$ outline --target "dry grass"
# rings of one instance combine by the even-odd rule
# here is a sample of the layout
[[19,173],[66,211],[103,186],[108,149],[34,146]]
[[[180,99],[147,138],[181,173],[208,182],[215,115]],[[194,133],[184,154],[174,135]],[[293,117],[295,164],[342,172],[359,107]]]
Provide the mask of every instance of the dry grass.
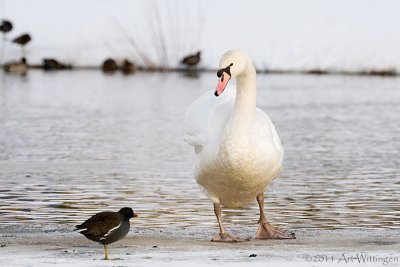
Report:
[[145,13],[145,22],[140,18],[134,18],[131,25],[121,25],[119,22],[115,21],[116,26],[132,49],[133,52],[131,57],[141,70],[156,70],[161,71],[176,70],[182,57],[201,49],[200,45],[203,27],[203,15],[201,3],[188,1],[176,0],[153,0],[148,2],[141,12]]

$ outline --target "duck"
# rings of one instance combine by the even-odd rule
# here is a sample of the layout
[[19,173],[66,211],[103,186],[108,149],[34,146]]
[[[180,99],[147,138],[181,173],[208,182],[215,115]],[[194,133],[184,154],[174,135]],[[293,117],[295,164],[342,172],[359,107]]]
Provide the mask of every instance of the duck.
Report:
[[4,49],[6,45],[6,41],[8,41],[7,37],[5,36],[13,29],[13,25],[11,21],[2,19],[0,26],[0,32],[1,32],[3,36],[2,37],[2,45],[0,51],[0,65],[3,64],[3,55]]
[[44,58],[42,62],[42,68],[46,71],[61,70],[72,69],[72,67],[73,66],[62,63],[57,60],[53,58]]
[[23,34],[13,39],[12,42],[13,42],[22,46],[24,46],[32,40],[31,36],[29,34],[25,33],[26,34]]
[[103,62],[102,67],[102,71],[105,73],[113,73],[118,70],[118,66],[116,61],[115,60],[111,58],[108,58]]
[[128,233],[130,228],[130,224],[129,219],[139,217],[132,209],[128,207],[124,207],[117,212],[105,211],[98,213],[94,215],[87,220],[81,224],[75,226],[75,231],[79,231],[83,235],[90,240],[103,244],[104,248],[104,260],[108,260],[108,245],[124,238]]
[[4,34],[8,33],[9,32],[13,29],[13,25],[11,21],[7,20],[2,20],[2,23],[0,25],[0,31]]
[[20,61],[12,61],[8,62],[3,65],[3,69],[6,73],[18,75],[26,75],[28,70],[28,65],[26,60],[27,59],[23,57]]
[[22,56],[25,57],[25,47],[32,39],[30,35],[31,34],[25,33],[13,39],[12,42],[21,46]]
[[132,62],[127,59],[125,59],[122,64],[121,69],[124,75],[125,73],[125,75],[134,74],[136,71],[136,65]]
[[[264,193],[273,180],[277,178],[282,169],[284,151],[279,137],[275,127],[268,115],[262,110],[256,107],[256,69],[250,57],[244,52],[240,50],[229,50],[222,56],[217,73],[218,84],[215,90],[208,91],[194,101],[187,110],[185,116],[185,141],[194,147],[195,154],[197,154],[194,171],[194,178],[213,204],[214,211],[219,227],[219,234],[210,240],[216,242],[238,242],[247,240],[232,235],[225,230],[221,218],[221,206],[228,208],[238,208],[245,207],[256,200],[259,207],[259,226],[255,236],[256,239],[294,239],[295,235],[272,225],[267,219],[264,209]],[[227,85],[230,81],[236,77],[236,87]]]
[[186,65],[189,66],[195,66],[199,63],[201,59],[200,54],[201,56],[201,51],[198,51],[197,53],[189,55],[185,57],[181,60],[181,63]]

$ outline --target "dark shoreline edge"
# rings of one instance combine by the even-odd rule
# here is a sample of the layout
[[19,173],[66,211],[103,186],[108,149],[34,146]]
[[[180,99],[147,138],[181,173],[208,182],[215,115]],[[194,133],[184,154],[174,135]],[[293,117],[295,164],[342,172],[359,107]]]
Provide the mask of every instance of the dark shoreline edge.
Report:
[[[354,76],[359,76],[392,77],[400,77],[400,72],[395,69],[391,68],[385,69],[368,69],[357,71],[336,70],[322,69],[291,70],[287,69],[257,69],[257,73],[268,74],[296,75],[316,75],[320,76],[327,75]],[[203,73],[214,72],[218,69],[200,68],[195,69],[175,68],[159,67],[149,68],[138,66],[137,72],[152,73],[174,73],[178,72],[185,73],[193,73],[198,74]],[[101,71],[101,66],[75,66],[71,65],[71,67],[63,70],[50,70],[50,72],[59,71],[86,70],[92,70]],[[27,65],[29,69],[38,69],[43,70],[43,66],[38,64]]]

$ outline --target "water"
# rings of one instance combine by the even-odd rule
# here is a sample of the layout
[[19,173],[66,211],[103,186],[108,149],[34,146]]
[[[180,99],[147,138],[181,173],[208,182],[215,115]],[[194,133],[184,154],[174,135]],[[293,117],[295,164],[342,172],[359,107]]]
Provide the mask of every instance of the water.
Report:
[[[214,73],[202,74],[199,79],[191,79],[180,74],[141,74],[125,77],[118,74],[108,76],[96,71],[83,71],[48,73],[33,70],[27,77],[1,76],[0,103],[0,224],[53,223],[73,223],[81,221],[99,210],[115,210],[124,206],[131,206],[141,217],[137,224],[148,227],[164,227],[208,229],[217,227],[211,203],[202,193],[192,177],[194,155],[191,147],[184,143],[182,120],[186,108],[194,98],[206,90],[215,88],[217,79]],[[266,193],[266,212],[271,221],[282,227],[331,229],[348,228],[400,228],[400,156],[400,78],[258,75],[258,105],[268,113],[276,125],[285,149],[284,171]],[[227,227],[238,228],[256,224],[259,208],[254,204],[243,209],[225,210],[223,219]]]

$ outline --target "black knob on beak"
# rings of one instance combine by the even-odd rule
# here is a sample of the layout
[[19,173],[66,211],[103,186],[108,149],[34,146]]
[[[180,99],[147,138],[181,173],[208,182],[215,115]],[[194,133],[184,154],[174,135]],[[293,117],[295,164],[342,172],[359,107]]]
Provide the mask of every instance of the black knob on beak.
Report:
[[221,77],[223,73],[224,72],[225,72],[230,76],[231,76],[230,69],[231,66],[233,66],[233,63],[230,64],[230,65],[224,68],[218,70],[217,73],[217,77]]

